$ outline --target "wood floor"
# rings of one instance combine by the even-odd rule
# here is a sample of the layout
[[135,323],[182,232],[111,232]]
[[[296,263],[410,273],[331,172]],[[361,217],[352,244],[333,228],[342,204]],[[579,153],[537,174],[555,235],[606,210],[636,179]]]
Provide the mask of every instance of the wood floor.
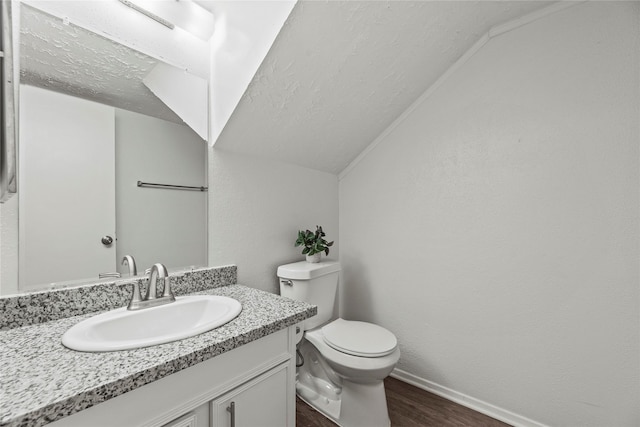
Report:
[[[394,427],[440,426],[444,427],[455,426],[504,427],[509,425],[485,415],[393,378],[389,377],[385,381],[385,387],[391,424]],[[334,424],[297,397],[296,414],[296,427],[336,427]]]

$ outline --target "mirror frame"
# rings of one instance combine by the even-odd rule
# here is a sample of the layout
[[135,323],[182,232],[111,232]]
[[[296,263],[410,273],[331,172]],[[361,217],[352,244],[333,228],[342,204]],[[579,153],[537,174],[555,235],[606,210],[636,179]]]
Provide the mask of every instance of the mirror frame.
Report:
[[0,100],[2,132],[0,136],[0,155],[1,159],[0,172],[0,202],[3,203],[16,194],[16,175],[17,153],[16,147],[17,135],[17,91],[19,87],[19,68],[16,72],[14,57],[17,50],[15,45],[13,32],[14,24],[13,1],[1,1],[0,6],[0,19],[2,23],[2,30],[0,34],[0,40],[2,55],[0,59],[2,63],[0,70]]

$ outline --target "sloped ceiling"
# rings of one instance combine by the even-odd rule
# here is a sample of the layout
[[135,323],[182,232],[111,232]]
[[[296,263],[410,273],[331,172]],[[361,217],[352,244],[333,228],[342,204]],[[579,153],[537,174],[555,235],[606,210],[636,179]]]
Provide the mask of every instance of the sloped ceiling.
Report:
[[406,109],[485,33],[492,27],[546,6],[553,2],[528,1],[327,1],[299,1],[239,103],[216,144],[216,148],[244,154],[278,160],[335,174],[339,173]]
[[65,24],[59,19],[41,11],[23,4],[21,9],[20,54],[21,82],[59,92],[178,123],[182,123],[181,119],[161,101],[141,81],[158,62],[156,59],[72,24]]

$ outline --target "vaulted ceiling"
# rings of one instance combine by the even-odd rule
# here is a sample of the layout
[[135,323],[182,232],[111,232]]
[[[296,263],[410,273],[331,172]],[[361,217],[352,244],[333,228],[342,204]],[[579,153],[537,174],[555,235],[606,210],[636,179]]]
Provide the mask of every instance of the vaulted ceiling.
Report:
[[552,2],[526,1],[299,1],[243,96],[217,142],[215,148],[282,161],[335,174],[339,173],[352,161],[484,34],[492,27],[547,6]]
[[161,101],[141,81],[157,64],[158,60],[149,56],[96,34],[81,27],[65,23],[60,19],[39,10],[23,4],[21,10],[20,50],[21,82],[78,97],[175,122],[182,123],[181,119]]
[[[117,0],[87,1],[53,0],[21,0],[17,12],[20,18],[19,34],[21,82],[179,123],[184,121],[153,94],[142,81],[159,64],[165,63],[205,80],[209,80],[210,46],[206,39],[211,32],[193,34],[193,27],[187,24],[195,21],[199,29],[212,30],[213,16],[202,8],[189,2],[144,2],[149,6],[163,7],[168,10],[156,12],[169,13],[175,25],[172,30]],[[185,23],[185,13],[178,13],[184,9],[189,20]],[[188,31],[178,25],[189,26]]]
[[[351,162],[483,35],[492,27],[547,6],[551,2],[535,1],[311,1],[299,0],[229,120],[216,144],[216,148],[287,162],[337,175]],[[157,64],[157,59],[133,50],[25,5],[22,12],[21,57],[23,82],[69,93],[119,107],[178,122],[179,118],[151,94],[140,80]]]

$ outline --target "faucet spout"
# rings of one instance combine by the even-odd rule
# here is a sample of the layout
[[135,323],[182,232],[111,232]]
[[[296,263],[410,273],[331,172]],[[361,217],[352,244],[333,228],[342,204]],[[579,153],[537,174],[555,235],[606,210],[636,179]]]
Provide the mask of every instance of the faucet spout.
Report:
[[127,266],[129,270],[129,275],[132,277],[137,275],[137,269],[135,260],[132,255],[127,255],[123,257],[122,264],[123,265]]
[[160,278],[165,279],[165,283],[168,278],[166,267],[160,263],[155,263],[151,268],[149,275],[149,285],[147,291],[146,299],[148,300],[157,299],[157,279]]
[[[128,308],[130,310],[134,310],[156,306],[170,303],[175,301],[175,297],[171,291],[170,280],[166,267],[160,263],[156,263],[151,268],[149,274],[149,281],[146,296],[142,299],[138,301],[135,301],[135,292],[136,284],[134,284],[134,294]],[[161,297],[157,297],[157,279],[164,279],[164,290]]]

